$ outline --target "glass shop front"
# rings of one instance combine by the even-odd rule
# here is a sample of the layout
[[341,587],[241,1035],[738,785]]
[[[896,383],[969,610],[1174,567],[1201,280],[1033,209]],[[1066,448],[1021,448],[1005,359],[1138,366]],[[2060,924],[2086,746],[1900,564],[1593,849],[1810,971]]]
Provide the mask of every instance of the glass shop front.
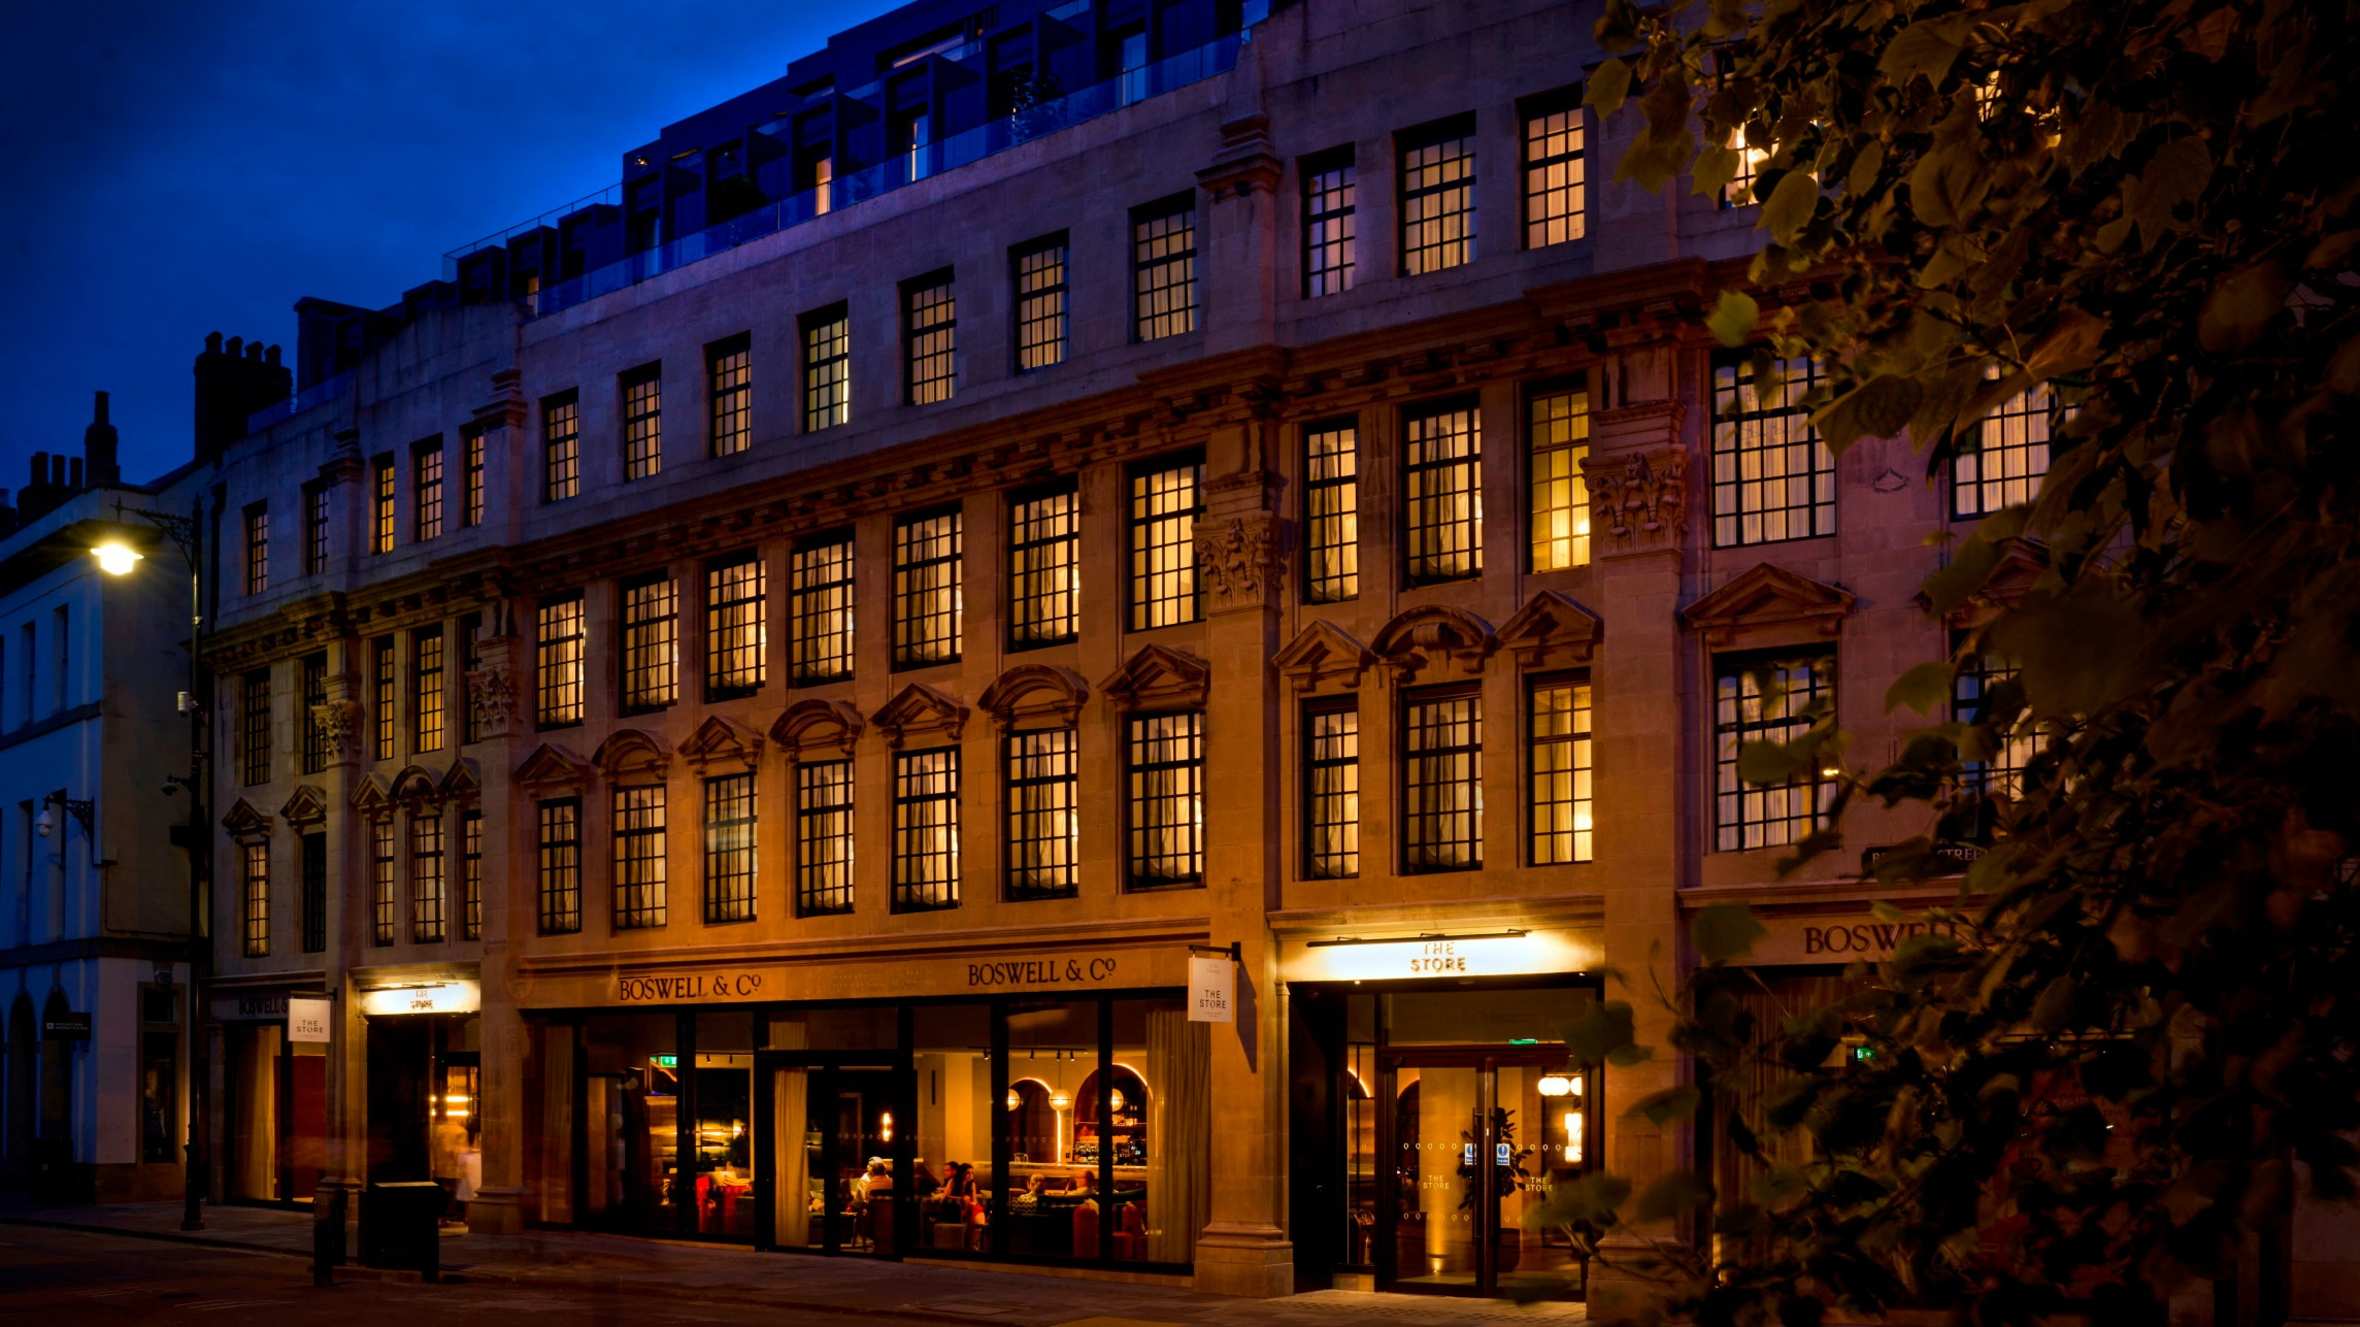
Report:
[[1157,990],[907,1002],[705,1006],[656,1012],[608,1008],[528,1017],[527,1182],[539,1223],[745,1243],[761,1248],[871,1257],[933,1256],[1177,1270],[1192,1263],[1192,1238],[1209,1211],[1209,1033],[1188,1021],[1182,992]]

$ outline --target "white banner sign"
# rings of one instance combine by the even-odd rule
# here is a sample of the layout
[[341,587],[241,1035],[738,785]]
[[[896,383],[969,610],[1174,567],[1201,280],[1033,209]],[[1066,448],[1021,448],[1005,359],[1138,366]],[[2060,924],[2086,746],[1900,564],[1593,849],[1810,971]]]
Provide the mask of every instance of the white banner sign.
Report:
[[1234,1003],[1236,964],[1227,957],[1191,956],[1189,963],[1189,1020],[1194,1022],[1235,1023]]
[[287,1036],[291,1043],[327,1043],[331,1042],[332,1001],[322,998],[291,997],[287,1001]]

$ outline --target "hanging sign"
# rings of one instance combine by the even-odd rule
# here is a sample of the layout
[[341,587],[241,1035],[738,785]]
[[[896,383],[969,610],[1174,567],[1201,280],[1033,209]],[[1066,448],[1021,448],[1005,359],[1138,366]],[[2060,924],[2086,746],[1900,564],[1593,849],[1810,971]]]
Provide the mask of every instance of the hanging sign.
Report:
[[1236,963],[1228,957],[1191,956],[1189,963],[1189,1020],[1193,1022],[1235,1023],[1235,985]]
[[324,998],[289,997],[286,1001],[287,1009],[287,1036],[291,1043],[329,1043],[331,1039],[332,1002]]

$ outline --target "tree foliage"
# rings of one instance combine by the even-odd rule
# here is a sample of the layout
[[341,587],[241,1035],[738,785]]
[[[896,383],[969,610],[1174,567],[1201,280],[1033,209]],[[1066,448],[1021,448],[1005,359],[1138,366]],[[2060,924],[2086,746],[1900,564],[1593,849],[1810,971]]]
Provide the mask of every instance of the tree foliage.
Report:
[[[2037,387],[2065,409],[2036,499],[1982,520],[1925,588],[1938,614],[1975,597],[2010,547],[2036,550],[2047,568],[1966,642],[2019,668],[1969,723],[1935,721],[1906,734],[1890,766],[1844,775],[1846,796],[1922,813],[1925,837],[1877,867],[1892,884],[1946,875],[1930,845],[1997,831],[1955,905],[1962,937],[1919,936],[1837,1002],[1757,1027],[1743,924],[1720,912],[1698,917],[1700,971],[1678,991],[1677,1047],[1704,1066],[1727,1147],[1763,1160],[1750,1191],[1713,1193],[1700,1175],[1671,1186],[1712,1239],[1662,1249],[1683,1275],[1671,1307],[1704,1323],[1800,1323],[1914,1303],[2014,1323],[2076,1307],[2138,1313],[2220,1269],[2245,1234],[2283,1218],[2293,1192],[2350,1197],[2360,1119],[2352,861],[2360,849],[2360,445],[2360,223],[2353,140],[2360,125],[2360,6],[2345,0],[1770,1],[1648,6],[1609,0],[1597,29],[1612,58],[1591,79],[1590,104],[1633,123],[1621,176],[1718,193],[1746,148],[1765,153],[1753,190],[1768,244],[1708,322],[1723,343],[1820,360],[1827,372],[1808,402],[1829,446],[1907,434],[1939,483],[1994,405]],[[1635,1220],[1628,1182],[1568,1186],[1549,1220]],[[1977,790],[1962,768],[2029,734],[2036,750],[2009,796]],[[1951,663],[1932,660],[1895,684],[1888,705],[1944,719]],[[1631,1055],[1629,1011],[1601,1006],[1581,1032],[1603,1057]],[[1766,1059],[1784,1084],[1750,1122],[1725,1087]],[[1804,843],[1791,864],[1841,846],[1842,821]],[[1775,777],[1791,762],[1763,756],[1748,774]]]

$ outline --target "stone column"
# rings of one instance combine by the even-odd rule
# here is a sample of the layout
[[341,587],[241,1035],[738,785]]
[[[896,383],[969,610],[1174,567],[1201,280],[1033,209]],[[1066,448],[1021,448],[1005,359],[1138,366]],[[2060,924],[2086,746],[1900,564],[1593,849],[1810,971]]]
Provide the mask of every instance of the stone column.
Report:
[[535,918],[519,911],[512,881],[519,870],[529,871],[529,858],[518,858],[516,816],[530,816],[531,801],[512,788],[511,732],[525,732],[516,715],[516,641],[513,605],[500,586],[485,605],[477,665],[469,672],[465,693],[477,741],[465,753],[476,761],[482,829],[482,955],[480,963],[481,1001],[478,1032],[481,1070],[479,1092],[481,1175],[478,1192],[467,1213],[470,1229],[507,1234],[523,1228],[525,1031],[514,988],[515,937],[530,934]]
[[1257,112],[1238,115],[1221,124],[1221,147],[1212,164],[1198,172],[1203,211],[1196,263],[1201,305],[1197,324],[1204,329],[1206,354],[1268,346],[1275,340],[1277,225],[1275,187],[1283,168],[1269,141],[1267,117]]
[[[1675,891],[1683,868],[1685,770],[1696,745],[1686,732],[1688,673],[1676,619],[1691,506],[1673,347],[1656,343],[1628,350],[1600,370],[1608,407],[1593,414],[1590,453],[1582,464],[1589,494],[1597,604],[1606,632],[1592,673],[1598,714],[1596,878],[1602,882],[1604,962],[1625,975],[1605,998],[1629,1000],[1635,1011],[1635,1037],[1655,1054],[1637,1066],[1605,1068],[1605,1100],[1626,1105],[1678,1083],[1689,1071],[1670,1046],[1672,1016],[1655,992],[1675,988],[1682,942]],[[1645,1278],[1649,1241],[1674,1237],[1671,1225],[1625,1226],[1609,1239],[1590,1277],[1589,1308],[1594,1316],[1621,1318],[1644,1308],[1661,1292]],[[1603,1120],[1607,1167],[1640,1190],[1685,1162],[1686,1134],[1617,1113]]]

